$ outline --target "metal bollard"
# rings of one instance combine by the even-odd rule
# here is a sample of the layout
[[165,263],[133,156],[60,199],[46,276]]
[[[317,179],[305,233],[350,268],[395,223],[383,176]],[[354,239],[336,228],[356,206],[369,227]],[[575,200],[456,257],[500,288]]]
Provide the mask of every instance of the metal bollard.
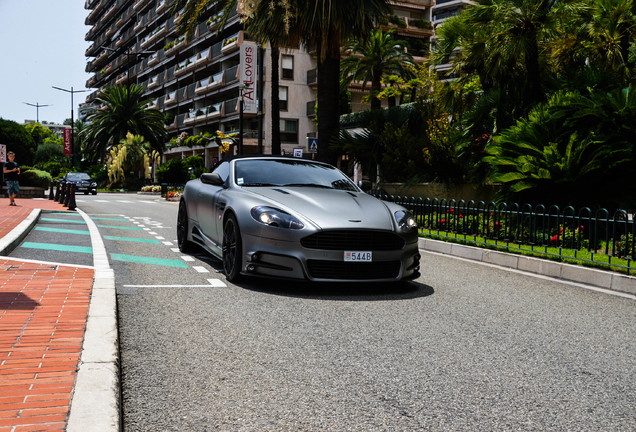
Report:
[[60,201],[60,197],[61,191],[60,192],[61,186],[61,182],[59,179],[56,183],[56,192],[54,200],[55,202],[59,202]]
[[76,189],[76,184],[71,182],[70,187],[68,205],[68,210],[75,210],[76,208],[76,201],[75,197]]
[[51,181],[50,184],[50,188],[48,200],[53,200],[54,198],[54,194],[53,189],[54,185],[54,181]]
[[64,207],[68,207],[68,202],[70,194],[70,183],[66,183],[64,189],[64,198],[63,205]]
[[65,197],[66,193],[66,182],[62,182],[61,185],[61,189],[59,202],[60,204],[64,204]]

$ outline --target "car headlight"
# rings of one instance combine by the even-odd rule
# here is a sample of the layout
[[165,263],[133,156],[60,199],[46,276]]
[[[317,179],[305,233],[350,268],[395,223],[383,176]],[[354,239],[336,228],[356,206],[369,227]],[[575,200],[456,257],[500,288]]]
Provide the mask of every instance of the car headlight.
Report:
[[399,229],[403,231],[409,231],[417,229],[417,224],[414,217],[410,212],[401,210],[394,213],[394,215],[397,222]]
[[91,185],[91,187],[96,187],[97,185],[97,183],[96,182],[92,182]]
[[259,206],[252,208],[251,215],[256,221],[270,226],[291,229],[300,229],[304,228],[304,224],[295,217],[283,211],[270,207]]

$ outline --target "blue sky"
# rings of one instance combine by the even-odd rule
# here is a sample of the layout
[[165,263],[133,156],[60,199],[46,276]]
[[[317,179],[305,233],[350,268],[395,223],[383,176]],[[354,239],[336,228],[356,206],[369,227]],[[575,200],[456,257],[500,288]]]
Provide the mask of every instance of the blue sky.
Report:
[[[21,123],[28,119],[36,120],[36,108],[25,104],[24,102],[48,106],[39,108],[39,120],[60,123],[71,116],[71,93],[53,89],[54,86],[70,90],[85,90],[85,84],[90,75],[85,72],[86,60],[85,51],[91,43],[84,40],[85,35],[89,28],[84,22],[89,11],[84,9],[84,0],[0,0],[0,117]],[[75,119],[78,115],[78,107],[89,93],[75,93],[74,98]]]

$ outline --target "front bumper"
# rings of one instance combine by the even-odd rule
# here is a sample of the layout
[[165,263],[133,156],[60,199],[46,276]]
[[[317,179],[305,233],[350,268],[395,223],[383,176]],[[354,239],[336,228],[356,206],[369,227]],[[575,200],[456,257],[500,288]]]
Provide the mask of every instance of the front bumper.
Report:
[[242,273],[250,275],[314,281],[319,282],[387,282],[413,279],[419,277],[420,257],[417,242],[407,244],[400,250],[373,251],[373,262],[344,262],[344,250],[326,250],[305,248],[294,242],[276,241],[243,234],[244,250]]

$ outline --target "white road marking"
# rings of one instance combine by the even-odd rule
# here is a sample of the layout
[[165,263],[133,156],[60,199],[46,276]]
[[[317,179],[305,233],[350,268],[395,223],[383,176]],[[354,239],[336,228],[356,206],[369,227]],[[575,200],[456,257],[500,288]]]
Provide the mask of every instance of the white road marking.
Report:
[[209,273],[209,269],[208,271],[205,267],[199,266],[193,266],[192,268],[196,270],[197,272],[202,273]]

